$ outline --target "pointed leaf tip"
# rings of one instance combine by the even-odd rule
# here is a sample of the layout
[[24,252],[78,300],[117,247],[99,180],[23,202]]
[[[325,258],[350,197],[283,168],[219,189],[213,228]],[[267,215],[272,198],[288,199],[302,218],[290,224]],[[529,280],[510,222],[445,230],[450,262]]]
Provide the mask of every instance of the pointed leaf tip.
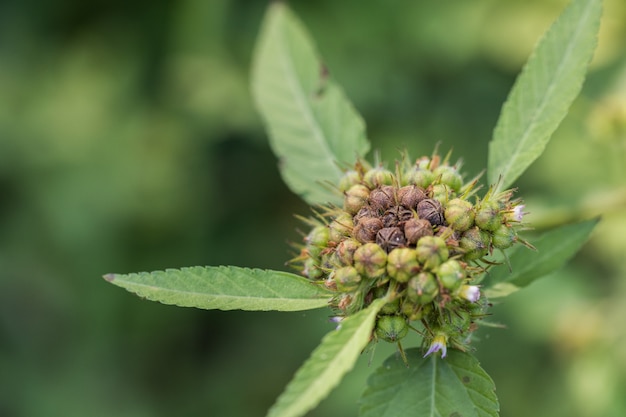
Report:
[[337,183],[343,174],[341,164],[351,165],[368,152],[370,146],[365,134],[364,121],[347,98],[321,61],[312,39],[304,26],[284,3],[273,3],[268,8],[255,49],[251,78],[252,94],[257,108],[266,126],[272,150],[278,158],[282,177],[291,190],[310,204],[341,203],[340,195],[325,185]]
[[573,0],[545,34],[529,58],[503,106],[489,146],[488,179],[491,184],[498,184],[498,189],[504,189],[510,186],[543,152],[552,135],[566,115],[570,106],[581,90],[588,66],[595,50],[602,11],[602,0]]
[[103,276],[103,277],[106,281],[111,282],[113,282],[115,278],[115,274],[113,273],[109,273],[104,275]]

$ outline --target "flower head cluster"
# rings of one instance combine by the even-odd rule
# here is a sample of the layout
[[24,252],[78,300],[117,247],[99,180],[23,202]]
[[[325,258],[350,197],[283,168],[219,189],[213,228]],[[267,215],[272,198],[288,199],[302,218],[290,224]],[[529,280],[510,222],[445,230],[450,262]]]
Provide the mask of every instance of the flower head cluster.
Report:
[[[408,156],[396,163],[395,173],[381,166],[370,167],[362,161],[346,172],[338,187],[343,194],[343,207],[327,207],[307,222],[311,227],[298,256],[293,260],[301,266],[302,275],[336,292],[330,304],[339,317],[347,317],[367,307],[375,298],[387,297],[388,302],[380,312],[372,338],[397,343],[412,327],[423,335],[428,354],[439,351],[445,355],[447,345],[464,350],[478,319],[484,316],[487,304],[476,282],[491,263],[486,258],[496,249],[501,250],[523,241],[518,236],[524,208],[520,200],[512,199],[513,192],[509,190],[497,193],[492,188],[481,198],[475,196],[477,179],[464,183],[458,164],[452,165],[435,154],[409,162]],[[420,330],[410,323],[418,323]]]

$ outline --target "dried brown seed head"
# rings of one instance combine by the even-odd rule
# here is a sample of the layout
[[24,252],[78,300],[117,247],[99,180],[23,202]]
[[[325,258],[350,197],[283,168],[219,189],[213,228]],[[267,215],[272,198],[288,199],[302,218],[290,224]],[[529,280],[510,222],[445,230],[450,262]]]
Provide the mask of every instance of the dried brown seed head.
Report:
[[406,240],[404,234],[400,228],[396,227],[389,227],[387,228],[383,228],[377,233],[376,238],[376,243],[388,253],[392,250],[398,248],[406,246]]

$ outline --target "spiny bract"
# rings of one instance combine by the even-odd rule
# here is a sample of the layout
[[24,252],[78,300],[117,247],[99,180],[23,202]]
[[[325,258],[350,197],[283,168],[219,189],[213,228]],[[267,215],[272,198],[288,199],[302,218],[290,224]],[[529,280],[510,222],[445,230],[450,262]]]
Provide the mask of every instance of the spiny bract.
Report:
[[465,183],[459,171],[460,164],[450,165],[447,157],[442,160],[436,153],[429,157],[418,158],[413,164],[406,155],[396,163],[394,173],[380,164],[373,167],[362,161],[346,171],[338,186],[344,200],[342,207],[323,207],[313,218],[305,220],[311,228],[292,263],[298,266],[305,277],[336,292],[330,303],[339,320],[365,308],[376,298],[386,297],[389,301],[380,312],[371,339],[399,342],[411,327],[422,335],[427,354],[439,350],[444,357],[446,350],[432,344],[445,342],[456,349],[466,349],[477,321],[484,316],[488,304],[477,285],[480,277],[492,263],[485,259],[496,249],[505,249],[518,242],[531,246],[518,237],[524,207],[519,199],[512,200],[513,190],[495,193],[493,185],[482,198],[476,196],[478,178]]

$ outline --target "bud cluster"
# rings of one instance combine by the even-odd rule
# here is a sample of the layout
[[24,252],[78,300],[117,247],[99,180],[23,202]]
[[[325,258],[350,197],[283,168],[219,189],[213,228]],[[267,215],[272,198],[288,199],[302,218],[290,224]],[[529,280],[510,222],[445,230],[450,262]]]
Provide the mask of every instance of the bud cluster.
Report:
[[[440,350],[445,357],[446,345],[465,349],[477,320],[484,316],[487,303],[480,293],[478,279],[492,262],[486,259],[495,249],[503,250],[518,242],[529,245],[517,236],[521,226],[523,206],[519,200],[512,200],[512,190],[496,193],[492,187],[482,199],[475,196],[477,179],[464,183],[458,164],[452,165],[435,154],[431,157],[423,157],[411,164],[406,157],[396,164],[395,173],[381,166],[371,167],[362,162],[346,172],[338,187],[344,196],[343,207],[330,207],[307,222],[312,226],[294,263],[300,264],[302,275],[336,292],[330,304],[340,318],[351,315],[368,306],[374,299],[387,297],[388,302],[380,312],[372,338],[398,343],[411,328],[422,334],[428,354]],[[419,330],[411,322],[421,324]]]

